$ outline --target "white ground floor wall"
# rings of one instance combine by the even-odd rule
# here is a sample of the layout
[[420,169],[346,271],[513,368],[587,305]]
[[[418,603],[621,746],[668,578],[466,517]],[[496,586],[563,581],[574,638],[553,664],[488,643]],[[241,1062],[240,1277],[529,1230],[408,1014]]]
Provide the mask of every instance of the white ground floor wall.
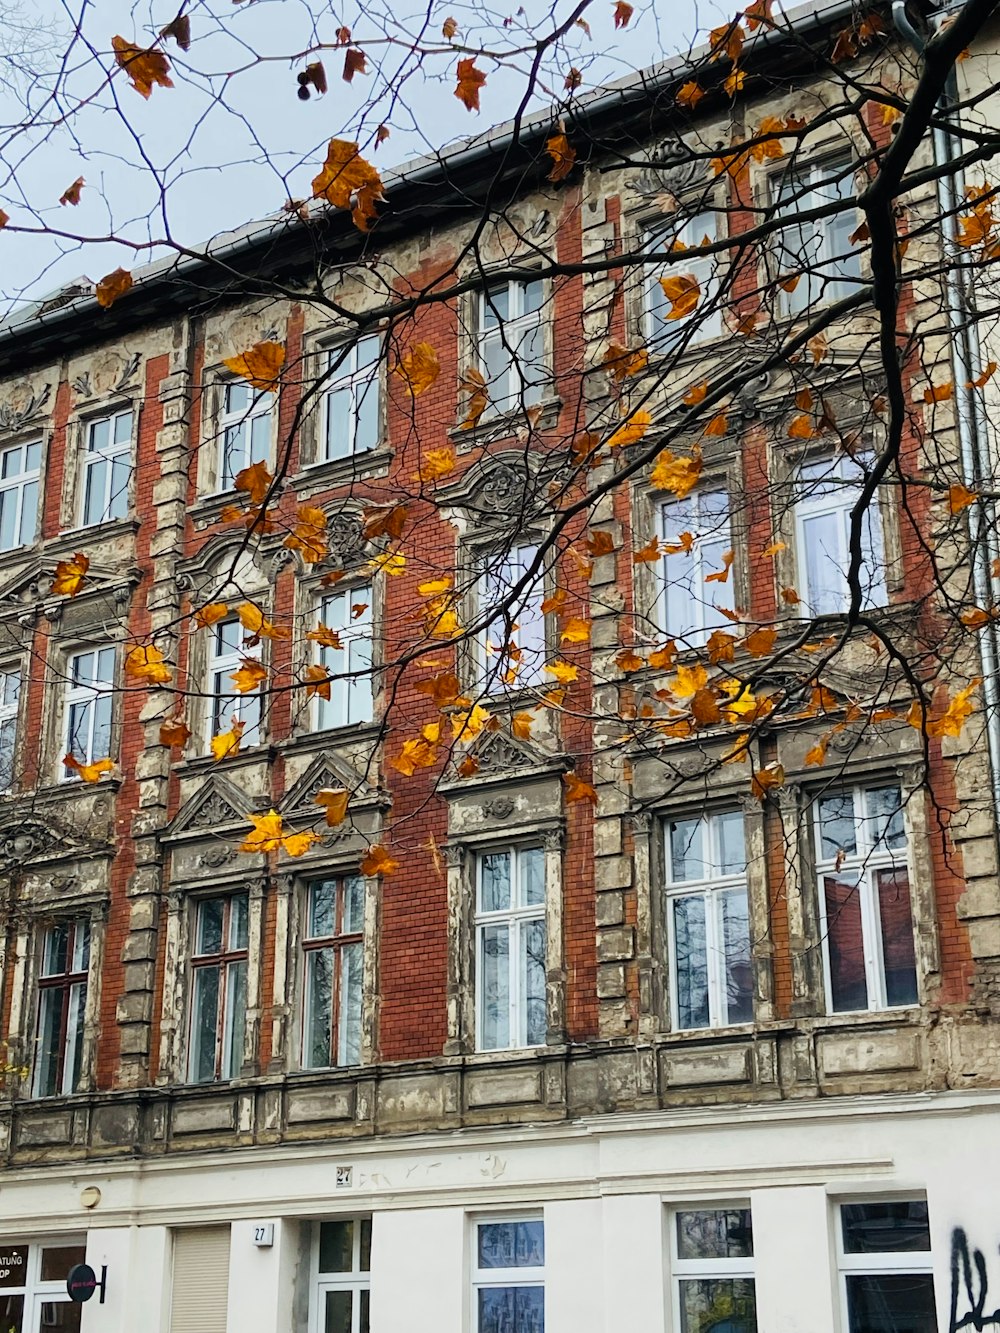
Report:
[[[969,1092],[621,1115],[568,1124],[429,1134],[394,1140],[251,1149],[59,1169],[42,1165],[0,1173],[0,1247],[85,1236],[87,1260],[97,1271],[107,1265],[107,1297],[83,1306],[82,1333],[171,1333],[172,1260],[178,1228],[228,1225],[229,1268],[216,1291],[224,1333],[321,1333],[307,1237],[317,1219],[371,1217],[370,1304],[372,1333],[473,1333],[474,1227],[483,1216],[526,1215],[544,1219],[544,1333],[652,1333],[676,1329],[669,1236],[672,1209],[733,1203],[751,1207],[754,1273],[759,1333],[847,1333],[837,1240],[839,1208],[844,1201],[927,1198],[939,1330],[1000,1328],[1000,1094]],[[984,1256],[985,1286],[973,1266],[968,1283],[952,1248],[961,1239]],[[273,1223],[273,1243],[260,1246],[258,1228]]]

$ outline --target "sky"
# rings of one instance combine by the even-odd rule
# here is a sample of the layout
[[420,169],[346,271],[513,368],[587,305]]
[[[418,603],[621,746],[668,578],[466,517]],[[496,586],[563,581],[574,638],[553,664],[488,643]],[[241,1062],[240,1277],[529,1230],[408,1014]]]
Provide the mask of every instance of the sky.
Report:
[[[0,236],[0,313],[84,274],[95,281],[120,266],[130,270],[169,252],[160,242],[195,247],[212,235],[277,212],[288,198],[307,198],[331,136],[352,139],[380,170],[508,119],[526,94],[532,45],[575,13],[580,0],[530,0],[506,10],[497,0],[433,0],[421,10],[415,0],[354,0],[336,8],[327,0],[189,0],[192,45],[187,53],[166,42],[173,88],[155,87],[145,101],[114,68],[110,37],[118,35],[143,47],[176,15],[178,0],[146,0],[133,6],[117,0],[23,0],[22,24],[8,23],[7,45],[31,71],[0,92],[0,205],[11,220]],[[573,67],[582,75],[581,93],[685,49],[707,28],[733,15],[714,0],[634,0],[635,11],[626,29],[613,27],[614,0],[591,0],[583,15],[591,32],[576,24],[542,67],[532,107],[537,110],[563,98],[565,74]],[[368,72],[343,81],[344,50],[320,51],[330,86],[326,95],[299,100],[296,75],[344,25],[365,54]],[[454,95],[456,61],[478,49],[477,66],[487,74],[479,113],[469,112]],[[80,204],[59,204],[61,194],[81,176]],[[440,32],[447,17],[459,25],[452,43]],[[388,126],[390,136],[375,147],[378,126]]]

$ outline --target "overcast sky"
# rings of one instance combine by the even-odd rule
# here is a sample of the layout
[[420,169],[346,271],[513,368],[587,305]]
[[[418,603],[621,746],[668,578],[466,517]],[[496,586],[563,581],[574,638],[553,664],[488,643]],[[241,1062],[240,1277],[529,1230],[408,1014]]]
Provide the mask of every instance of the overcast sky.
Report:
[[[0,93],[0,203],[12,221],[0,238],[0,291],[5,305],[47,292],[83,273],[95,280],[119,266],[132,269],[165,251],[135,250],[106,238],[125,237],[138,244],[165,238],[193,247],[212,235],[277,211],[288,197],[307,197],[330,136],[354,138],[380,169],[487,128],[513,114],[527,87],[528,56],[516,56],[503,68],[482,55],[477,63],[487,75],[479,114],[469,113],[454,96],[456,59],[441,37],[441,23],[450,15],[459,25],[458,41],[495,50],[527,46],[575,10],[574,0],[531,0],[507,10],[489,0],[469,4],[436,0],[430,11],[406,10],[392,0],[352,0],[335,10],[324,0],[197,0],[188,6],[193,40],[187,56],[169,42],[173,89],[155,87],[145,102],[120,75],[109,84],[102,74],[115,33],[144,46],[176,13],[177,0],[154,0],[132,6],[117,0],[23,0],[30,20],[28,61],[40,74],[18,88],[30,105],[31,123],[27,131],[18,95]],[[613,0],[595,0],[585,14],[592,35],[577,26],[546,69],[533,106],[550,105],[571,65],[582,71],[584,90],[689,47],[698,32],[733,14],[711,0],[635,0],[635,14],[625,31],[613,29]],[[339,25],[347,25],[368,56],[369,74],[342,81],[343,52],[323,53],[331,91],[299,101],[295,75],[310,58],[302,54],[318,41],[331,42]],[[58,204],[61,193],[80,175],[86,180],[78,207]],[[407,48],[415,36],[437,48],[417,63]],[[380,123],[390,127],[390,138],[375,151],[372,137]],[[89,239],[87,244],[53,234],[61,229]],[[50,229],[47,234],[23,235],[10,228]]]

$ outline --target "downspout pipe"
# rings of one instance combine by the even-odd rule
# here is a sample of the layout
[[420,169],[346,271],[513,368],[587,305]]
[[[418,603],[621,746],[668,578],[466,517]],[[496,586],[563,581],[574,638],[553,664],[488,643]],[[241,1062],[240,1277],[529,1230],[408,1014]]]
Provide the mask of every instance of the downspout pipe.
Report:
[[[982,373],[982,357],[974,310],[968,299],[961,274],[953,264],[945,264],[944,284],[960,455],[965,484],[974,491],[992,482],[993,472],[986,411],[982,396],[973,388],[966,388]],[[979,632],[991,790],[995,811],[1000,811],[1000,674],[998,670],[997,627],[992,619]],[[997,585],[990,570],[997,555],[995,513],[985,500],[968,507],[968,516],[973,562],[973,583],[977,604],[987,609],[998,604]],[[944,253],[949,259],[959,253],[956,241],[957,214],[964,198],[964,171],[943,171],[936,182]],[[957,140],[944,123],[933,128],[932,141],[935,164],[943,168],[955,160],[958,150]],[[926,41],[909,19],[904,0],[893,0],[892,15],[897,32],[921,55]],[[941,121],[954,121],[958,99],[957,77],[953,66],[938,105]]]

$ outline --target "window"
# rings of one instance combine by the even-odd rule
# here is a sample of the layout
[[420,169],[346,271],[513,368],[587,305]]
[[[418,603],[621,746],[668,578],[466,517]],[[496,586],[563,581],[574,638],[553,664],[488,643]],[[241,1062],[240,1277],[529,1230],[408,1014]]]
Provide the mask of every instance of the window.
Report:
[[680,1333],[756,1333],[757,1326],[753,1261],[753,1242],[751,1212],[746,1206],[677,1211],[673,1216],[671,1265],[673,1274],[674,1324]]
[[841,1205],[840,1212],[841,1225],[838,1244],[842,1297],[847,1313],[847,1333],[934,1333],[938,1327],[936,1319],[927,1203],[923,1201],[876,1201]]
[[323,730],[371,721],[373,716],[374,686],[372,671],[373,652],[372,631],[372,588],[368,585],[343,590],[323,597],[319,608],[321,624],[335,636],[338,646],[327,643],[319,646],[316,660],[331,674],[329,699],[316,695],[316,727]]
[[124,518],[128,512],[132,464],[131,460],[133,415],[130,409],[91,421],[86,426],[86,449],[84,461],[82,525],[87,526]]
[[317,461],[331,461],[366,452],[374,448],[380,438],[380,364],[382,357],[382,339],[378,334],[361,338],[348,348],[338,346],[327,353],[327,369],[331,377],[324,392],[323,439]]
[[743,817],[735,811],[674,820],[668,824],[666,842],[667,886],[666,909],[674,1028],[683,1029],[750,1023],[753,1018],[753,993]]
[[[680,256],[672,262],[664,262],[661,270],[651,264],[642,266],[646,283],[645,338],[651,350],[659,354],[669,354],[682,340],[687,344],[719,337],[723,331],[718,273],[720,254]],[[691,248],[708,245],[718,240],[720,235],[717,214],[713,211],[703,211],[687,220],[679,230],[666,235],[663,228],[649,231],[643,240],[646,252],[665,252],[678,244]],[[673,313],[676,308],[665,292],[660,278],[692,276],[700,288],[697,303],[690,313],[678,317]]]
[[544,1224],[541,1218],[511,1220],[479,1221],[475,1227],[475,1255],[473,1271],[474,1327],[476,1333],[544,1333]]
[[664,549],[661,567],[661,585],[656,612],[657,625],[683,647],[702,647],[712,631],[730,623],[720,610],[712,589],[717,588],[724,592],[723,601],[734,602],[730,583],[708,582],[710,576],[723,573],[726,569],[724,557],[732,551],[729,496],[724,490],[695,492],[684,499],[667,502],[660,509],[660,536]]
[[[63,753],[72,756],[81,764],[90,764],[111,754],[112,694],[114,687],[115,650],[109,647],[84,651],[71,656],[69,660],[69,678],[66,691],[66,728]],[[75,775],[67,771],[64,775],[67,779]]]
[[237,895],[199,900],[195,906],[195,940],[192,961],[192,1000],[189,1080],[198,1083],[237,1077],[243,1064],[243,1056],[247,987],[248,929],[248,896]]
[[2,1242],[2,1255],[8,1274],[0,1285],[0,1328],[5,1333],[55,1330],[59,1333],[80,1333],[82,1305],[71,1302],[66,1289],[66,1279],[71,1269],[86,1260],[86,1246],[83,1239],[61,1238],[55,1242],[42,1245],[24,1243],[16,1240]]
[[476,931],[478,1048],[485,1051],[544,1045],[546,1037],[545,985],[546,945],[544,855],[542,848],[530,847],[481,854],[477,861]]
[[21,678],[21,673],[17,670],[0,671],[0,793],[10,791],[14,782],[16,752],[17,724]]
[[35,441],[0,449],[0,550],[10,550],[34,541],[36,530],[41,452],[41,441]]
[[833,1012],[872,1010],[916,1004],[918,998],[914,940],[906,856],[907,843],[899,787],[892,785],[827,794],[815,801],[815,815],[821,925],[826,966],[828,1008]]
[[240,381],[227,381],[222,384],[222,408],[220,424],[221,448],[218,489],[225,492],[232,489],[237,475],[245,468],[256,462],[270,462],[273,413],[276,398],[274,392],[254,390],[248,383]]
[[211,629],[209,668],[209,687],[211,695],[211,736],[232,730],[235,724],[242,723],[241,743],[245,745],[258,744],[261,738],[261,696],[258,688],[240,693],[232,676],[248,663],[252,666],[260,662],[261,650],[259,645],[252,648],[244,647],[245,632],[239,620],[232,618],[217,622]]
[[489,397],[488,412],[508,412],[518,405],[530,406],[541,401],[543,387],[550,374],[545,353],[543,316],[544,282],[538,279],[529,282],[511,281],[486,289],[478,295],[477,322],[477,346],[479,367],[487,382]]
[[[835,614],[848,610],[849,600],[847,577],[850,555],[851,512],[860,495],[865,473],[864,458],[840,457],[803,463],[798,469],[795,487],[795,536],[798,561],[798,586],[804,613],[812,615]],[[862,564],[860,570],[863,609],[885,605],[887,598],[884,568],[884,547],[878,496],[876,492],[864,514],[861,527]]]
[[[860,261],[857,248],[849,239],[857,227],[856,210],[851,206],[826,217],[805,222],[791,221],[776,234],[773,260],[778,280],[798,279],[791,292],[779,287],[779,295],[785,313],[794,316],[817,304],[836,301],[851,293],[860,281]],[[774,183],[774,201],[779,214],[793,219],[803,212],[853,199],[855,192],[854,172],[849,162],[842,158],[814,165],[792,164]]]
[[307,1068],[354,1065],[360,1063],[363,954],[364,881],[360,876],[352,875],[313,881],[306,888],[306,916],[302,942],[305,956],[305,1002],[302,1064]]
[[320,1222],[314,1229],[313,1254],[313,1296],[310,1315],[310,1333],[369,1333],[369,1317],[370,1259],[372,1224],[370,1219],[348,1219]]
[[544,679],[543,670],[546,658],[545,618],[542,611],[544,573],[540,570],[533,574],[512,600],[513,591],[522,581],[537,559],[538,547],[531,544],[517,544],[509,549],[482,554],[477,585],[477,613],[501,604],[506,608],[484,628],[477,641],[478,688],[495,693],[505,686],[519,688],[533,687]]
[[82,1072],[83,1037],[90,949],[90,925],[86,919],[53,923],[42,934],[38,987],[39,992],[35,1048],[33,1095],[40,1097],[70,1094],[79,1089]]

